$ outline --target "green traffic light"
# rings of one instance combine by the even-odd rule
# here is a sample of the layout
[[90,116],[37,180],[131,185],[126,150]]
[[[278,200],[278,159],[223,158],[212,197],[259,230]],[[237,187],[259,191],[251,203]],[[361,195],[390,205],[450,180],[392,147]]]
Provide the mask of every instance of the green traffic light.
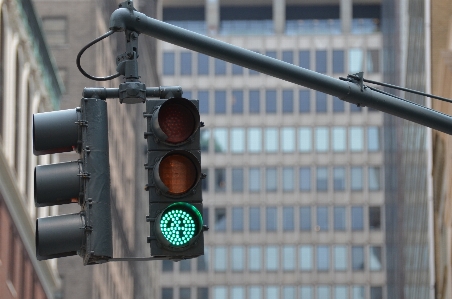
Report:
[[203,224],[201,213],[194,206],[184,202],[179,202],[171,205],[163,211],[158,220],[159,225],[159,229],[163,238],[168,242],[170,246],[177,247],[183,247],[189,244],[199,233]]

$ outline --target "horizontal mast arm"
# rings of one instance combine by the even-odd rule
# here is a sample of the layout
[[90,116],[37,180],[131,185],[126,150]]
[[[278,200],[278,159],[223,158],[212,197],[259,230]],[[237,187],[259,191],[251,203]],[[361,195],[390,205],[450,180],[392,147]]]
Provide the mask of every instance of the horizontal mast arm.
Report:
[[334,96],[350,103],[362,106],[367,106],[446,133],[452,135],[452,117],[412,102],[374,91],[368,88],[363,88],[357,83],[341,80],[309,70],[260,54],[184,29],[166,23],[149,17],[144,14],[128,8],[119,8],[113,12],[110,21],[110,29],[116,31],[122,31],[126,30],[133,31],[154,37],[160,40],[198,52],[272,76],[290,82]]

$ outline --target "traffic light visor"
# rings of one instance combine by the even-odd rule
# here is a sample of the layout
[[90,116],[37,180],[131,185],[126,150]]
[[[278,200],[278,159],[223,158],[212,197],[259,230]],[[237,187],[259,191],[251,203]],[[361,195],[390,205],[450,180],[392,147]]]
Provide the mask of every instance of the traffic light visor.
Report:
[[185,247],[192,244],[202,229],[203,221],[201,214],[197,208],[190,204],[183,202],[178,202],[169,206],[161,213],[157,219],[158,236],[163,244],[172,247]]

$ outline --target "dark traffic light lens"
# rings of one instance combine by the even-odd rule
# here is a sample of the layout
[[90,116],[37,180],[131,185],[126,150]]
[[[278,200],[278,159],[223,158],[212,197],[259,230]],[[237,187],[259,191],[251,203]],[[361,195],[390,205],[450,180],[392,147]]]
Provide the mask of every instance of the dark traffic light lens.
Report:
[[165,141],[169,143],[177,144],[186,141],[193,133],[196,127],[196,123],[195,118],[191,112],[186,106],[176,103],[172,102],[162,106],[159,112],[158,119],[159,124],[161,129],[168,137]]
[[159,174],[160,178],[163,183],[168,189],[169,194],[178,195],[185,193],[191,189],[196,184],[198,176],[197,169],[192,160],[181,154],[170,154],[163,158],[159,166]]
[[163,237],[171,246],[182,247],[186,245],[198,235],[202,226],[202,217],[199,211],[192,205],[182,202],[178,202],[168,207],[159,217],[159,228]]

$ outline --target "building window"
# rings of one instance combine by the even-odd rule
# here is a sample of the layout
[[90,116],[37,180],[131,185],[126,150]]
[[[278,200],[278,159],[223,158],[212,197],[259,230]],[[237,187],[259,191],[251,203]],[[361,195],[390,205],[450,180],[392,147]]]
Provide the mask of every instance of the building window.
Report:
[[332,145],[333,151],[338,152],[342,152],[346,150],[346,131],[345,127],[335,127],[333,128],[332,129]]
[[190,272],[191,270],[191,260],[182,260],[179,265],[181,267],[179,268],[181,272]]
[[259,299],[263,298],[262,293],[262,288],[258,286],[252,286],[250,287],[249,288],[248,298],[250,299]]
[[283,175],[282,177],[283,181],[282,183],[283,187],[283,191],[288,192],[292,192],[294,189],[294,171],[293,167],[284,167],[283,170]]
[[230,134],[231,132],[231,152],[234,153],[243,153],[245,150],[245,129],[241,128],[232,128]]
[[381,287],[373,287],[373,285],[370,289],[370,299],[383,299],[383,288]]
[[293,91],[291,90],[283,90],[282,93],[282,112],[285,113],[293,113]]
[[231,110],[233,114],[242,114],[243,112],[243,91],[239,90],[233,90],[232,93],[232,105]]
[[249,113],[252,114],[259,114],[260,112],[260,94],[259,90],[250,90],[249,93]]
[[353,151],[363,151],[364,143],[363,128],[359,127],[351,127],[350,130],[350,150]]
[[226,112],[226,91],[222,91],[224,90],[220,91],[215,91],[215,114],[225,114]]
[[293,64],[293,51],[283,51],[282,54],[282,60],[287,63]]
[[334,269],[337,271],[346,271],[348,262],[346,261],[348,260],[347,255],[347,247],[342,245],[337,245],[335,246],[334,247]]
[[248,152],[253,153],[258,153],[262,152],[262,129],[260,128],[248,128]]
[[197,62],[198,70],[197,68],[198,74],[199,75],[208,75],[209,73],[209,56],[206,55],[201,53],[198,53],[197,56],[198,60]]
[[344,51],[342,50],[333,50],[332,56],[333,60],[333,73],[336,74],[340,74],[344,73],[344,64],[345,66],[344,59]]
[[225,75],[226,73],[226,62],[222,60],[218,59],[215,59],[214,68],[215,66],[215,75]]
[[281,129],[281,144],[282,142],[281,148],[284,153],[290,153],[295,151],[295,128],[287,127]]
[[[268,246],[266,249],[266,270],[269,271],[277,271],[279,267],[279,258],[278,247],[276,246]],[[272,298],[274,297],[269,297]]]
[[277,286],[267,286],[266,289],[266,298],[279,299],[279,287]]
[[243,180],[244,182],[243,169],[241,168],[233,168],[232,171],[232,191],[235,192],[243,192]]
[[277,52],[275,51],[266,51],[265,54],[266,56],[276,59],[277,57]]
[[292,286],[284,286],[283,291],[283,299],[291,299],[296,298],[296,288]]
[[162,288],[162,299],[173,299],[173,288]]
[[276,94],[277,96],[276,90],[267,90],[266,93],[266,113],[274,113],[278,112],[276,110],[277,105],[276,104]]
[[197,262],[197,271],[202,272],[208,271],[209,267],[209,251],[207,246],[205,246],[204,251],[204,255],[202,255],[196,258]]
[[226,299],[228,298],[227,293],[227,287],[219,286],[217,286],[213,288],[213,298],[218,299]]
[[324,152],[328,151],[329,147],[329,139],[328,128],[326,127],[317,127],[315,130],[315,141],[316,151],[320,152]]
[[319,113],[326,113],[327,111],[327,96],[326,94],[319,91],[316,91],[316,112]]
[[369,229],[372,230],[380,230],[381,228],[381,209],[379,206],[375,206],[373,207],[369,207]]
[[326,167],[317,167],[316,174],[316,187],[317,191],[327,191],[328,189],[328,168]]
[[180,73],[182,75],[192,75],[192,53],[190,52],[181,52]]
[[227,261],[227,251],[226,247],[221,246],[219,247],[215,247],[214,250],[214,270],[219,272],[223,272],[226,271]]
[[310,54],[309,50],[303,50],[299,51],[299,66],[306,69],[311,69],[310,64]]
[[260,207],[250,207],[249,210],[249,227],[250,231],[260,231],[261,226],[260,223]]
[[300,299],[310,299],[314,298],[313,295],[312,287],[308,286],[303,286],[299,288],[300,295]]
[[226,231],[226,218],[227,220],[226,213],[226,209],[224,208],[215,208],[215,231],[219,232],[223,232]]
[[349,67],[349,73],[352,74],[364,71],[363,64],[363,50],[361,49],[355,48],[349,50],[349,55],[348,59]]
[[244,287],[238,287],[236,286],[231,288],[231,298],[238,299],[245,299],[245,291]]
[[300,247],[299,258],[300,256],[300,262],[299,260],[300,266],[300,270],[303,271],[311,271],[313,262],[312,264],[313,259],[312,246],[308,245],[304,245]]
[[317,289],[317,299],[331,298],[330,291],[330,287],[328,286],[318,286]]
[[334,291],[334,298],[337,299],[349,299],[348,292],[348,287],[346,286],[335,286]]
[[367,132],[367,150],[370,151],[376,151],[380,150],[380,145],[379,128],[377,127],[368,127]]
[[363,286],[353,286],[352,289],[352,299],[365,299],[365,290]]
[[238,271],[236,272],[243,271],[244,267],[244,260],[245,262],[244,255],[244,247],[242,246],[232,246],[231,249],[231,267],[232,271]]
[[279,140],[278,135],[278,129],[276,128],[265,128],[265,151],[268,153],[273,153],[278,151]]
[[236,207],[232,208],[232,231],[243,231],[243,220],[244,222],[243,208],[241,207]]
[[310,104],[310,91],[308,90],[300,90],[299,93],[299,113],[309,113],[311,105]]
[[312,149],[312,129],[307,127],[302,127],[298,129],[298,138],[299,144],[298,144],[300,153],[301,152],[310,152]]
[[381,189],[380,182],[380,167],[369,167],[368,170],[368,187],[370,191],[377,191]]
[[311,189],[311,171],[310,167],[302,167],[300,168],[299,181],[299,187],[300,191],[310,191]]
[[228,149],[228,133],[226,128],[215,128],[213,131],[214,144],[216,153],[226,153]]
[[208,152],[209,150],[210,132],[210,130],[205,128],[202,128],[200,132],[200,147],[202,152]]
[[249,191],[252,192],[260,192],[261,187],[260,184],[261,179],[260,178],[260,169],[255,167],[249,169]]
[[296,250],[295,246],[291,246],[285,245],[287,246],[283,246],[282,251],[283,249],[282,256],[283,260],[283,264],[282,266],[284,271],[293,271],[295,270],[296,260]]
[[277,207],[266,207],[266,231],[271,232],[273,232],[277,231]]
[[215,192],[217,192],[221,193],[226,191],[226,170],[223,168],[217,168],[219,169],[215,169]]
[[351,224],[352,230],[357,231],[363,230],[364,229],[363,224],[364,226],[363,211],[363,207],[359,207],[355,206],[351,208]]
[[333,212],[334,210],[334,230],[337,231],[344,231],[346,227],[346,208],[342,206],[337,206],[339,207],[334,207]]
[[209,92],[207,91],[198,91],[199,108],[200,114],[208,114],[209,112]]
[[333,170],[333,187],[335,191],[344,191],[345,189],[346,184],[345,181],[346,178],[345,167],[334,167]]
[[327,73],[327,51],[325,50],[317,50],[315,59],[316,61],[316,72],[322,73],[325,74]]
[[[317,246],[317,270],[320,271],[328,271],[329,269],[329,247],[327,246]],[[324,298],[328,298],[326,297],[321,297]]]
[[200,287],[202,288],[197,288],[197,299],[209,299],[208,292],[208,288],[204,287]]
[[261,254],[261,247],[257,246],[250,246],[248,249],[248,265],[249,271],[260,271],[261,269],[261,259],[262,261]]
[[162,271],[165,272],[171,272],[173,271],[174,263],[173,261],[167,260],[163,260],[162,263]]
[[317,229],[321,231],[327,231],[329,226],[328,222],[328,207],[322,206],[318,206],[317,209]]
[[353,191],[362,191],[363,189],[363,180],[362,176],[363,174],[362,167],[351,167],[351,181],[350,183],[352,192]]
[[380,70],[380,59],[379,50],[367,50],[367,59],[366,63],[367,69],[367,73],[378,73]]
[[294,229],[294,208],[292,207],[283,207],[283,230],[286,231],[293,231]]
[[369,249],[369,270],[374,271],[381,271],[382,269],[382,247],[380,246],[370,246]]
[[232,74],[235,75],[243,75],[243,67],[238,65],[232,64]]
[[364,261],[364,250],[363,246],[352,246],[352,267],[353,271],[360,271],[364,270],[365,266]]
[[345,110],[345,105],[344,101],[339,99],[340,98],[334,97],[333,98],[333,112],[337,113],[346,111]]
[[303,231],[310,231],[312,227],[311,212],[311,207],[307,206],[308,207],[300,207],[300,230]]
[[66,17],[43,17],[42,22],[43,30],[46,36],[46,39],[49,46],[53,46],[66,45],[68,42],[68,23]]
[[269,168],[266,168],[266,191],[269,192],[276,192],[277,188],[277,183],[278,179],[277,172],[277,168],[273,167]]
[[163,75],[172,76],[175,74],[175,56],[174,52],[164,52],[163,55]]

